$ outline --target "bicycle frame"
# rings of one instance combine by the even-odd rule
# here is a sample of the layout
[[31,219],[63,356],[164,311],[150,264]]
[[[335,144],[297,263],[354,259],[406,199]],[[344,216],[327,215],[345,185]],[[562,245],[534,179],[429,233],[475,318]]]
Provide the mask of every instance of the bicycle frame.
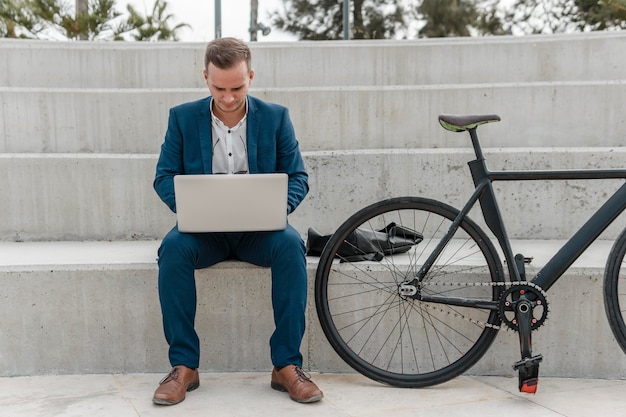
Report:
[[[481,207],[484,220],[498,241],[505,258],[511,282],[527,281],[522,255],[514,256],[492,184],[495,181],[570,180],[605,179],[626,179],[626,169],[548,170],[506,171],[489,171],[478,140],[476,127],[467,129],[470,135],[476,158],[468,163],[475,187],[475,191],[455,219],[447,232],[416,275],[415,280],[419,282],[424,279],[426,275],[455,233],[457,228],[478,201]],[[561,248],[535,275],[529,282],[536,286],[541,290],[547,291],[616,218],[626,209],[626,182],[587,220]],[[535,393],[537,384],[539,363],[543,360],[541,355],[532,356],[531,330],[532,312],[537,301],[520,291],[518,297],[513,303],[520,342],[520,348],[522,359],[514,364],[514,369],[519,370],[519,387],[522,392]],[[490,309],[494,310],[498,308],[498,301],[486,302],[477,300],[419,295],[422,301]],[[405,282],[400,287],[400,292],[410,294],[413,287],[411,282]]]
[[[461,210],[447,233],[417,273],[416,277],[418,281],[424,278],[445,246],[453,236],[457,227],[479,200],[486,224],[495,236],[504,255],[511,281],[527,281],[525,274],[520,271],[508,237],[506,229],[492,184],[496,181],[568,180],[615,179],[626,179],[626,169],[545,170],[503,171],[489,171],[477,137],[476,127],[469,130],[476,158],[468,163],[475,186],[474,192]],[[547,291],[600,235],[626,208],[626,182],[593,214],[563,246],[536,274],[530,281]]]
[[[470,169],[476,189],[474,193],[466,205],[461,211],[461,215],[466,215],[479,199],[486,223],[497,239],[504,254],[509,270],[510,280],[515,281],[525,280],[518,268],[507,234],[492,185],[493,181],[564,180],[617,179],[626,179],[626,169],[547,170],[505,171],[490,171],[487,166],[474,128],[469,131],[476,156],[475,160],[469,162]],[[621,213],[626,209],[626,182],[594,213],[562,247],[536,274],[530,281],[547,291],[580,256]]]

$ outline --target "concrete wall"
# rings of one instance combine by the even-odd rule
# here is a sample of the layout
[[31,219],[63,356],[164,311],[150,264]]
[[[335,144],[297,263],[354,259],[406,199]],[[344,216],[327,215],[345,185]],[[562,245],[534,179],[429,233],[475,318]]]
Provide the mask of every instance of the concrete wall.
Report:
[[[623,110],[625,57],[626,35],[609,32],[571,35],[375,42],[321,42],[253,43],[255,73],[252,94],[289,106],[303,150],[357,149],[456,148],[468,144],[438,127],[437,114],[498,113],[504,122],[489,128],[485,147],[590,146],[621,146],[626,120]],[[172,44],[118,43],[72,43],[4,40],[0,41],[0,152],[53,152],[156,153],[163,136],[169,106],[207,95],[201,75],[204,44],[192,43]]]
[[[323,87],[418,85],[483,84],[579,81],[585,80],[596,81],[624,80],[623,69],[626,65],[626,57],[618,51],[626,49],[626,37],[621,32],[600,32],[584,34],[546,36],[426,39],[412,41],[368,41],[253,43],[253,66],[256,71],[255,85],[260,88]],[[204,43],[159,43],[157,47],[149,43],[76,43],[2,40],[0,51],[0,86],[14,87],[62,88],[204,88],[202,77]]]
[[[485,147],[618,147],[623,145],[626,128],[626,113],[622,111],[626,92],[626,81],[580,81],[572,82],[486,84],[482,85],[325,87],[312,87],[253,89],[252,95],[288,106],[303,151],[381,149],[468,148],[470,143],[467,135],[456,135],[442,129],[437,120],[438,114],[499,114],[503,121],[479,130]],[[168,109],[176,104],[205,97],[206,89],[112,89],[0,88],[0,153],[158,153],[167,124]]]
[[[175,223],[174,216],[153,191],[152,184],[157,154],[56,154],[0,154],[0,175],[11,179],[0,183],[0,212],[7,214],[0,226],[0,241],[114,240],[160,239]],[[288,219],[304,237],[309,226],[329,234],[358,209],[382,199],[396,196],[417,195],[437,199],[459,207],[468,199],[474,189],[466,163],[474,156],[469,150],[453,149],[426,149],[422,150],[374,150],[307,152],[303,155],[310,174],[311,191],[300,206]],[[619,186],[624,180],[586,181],[537,181],[517,183],[504,182],[496,184],[502,212],[508,222],[509,236],[519,239],[563,239],[569,237]],[[626,166],[626,148],[509,148],[504,149],[489,149],[486,155],[492,169],[532,169],[559,164],[559,168],[620,168]],[[605,233],[604,238],[615,238],[625,223],[620,220]],[[480,213],[473,213],[473,217],[482,224]]]
[[[330,231],[363,205],[393,195],[418,193],[459,204],[470,191],[466,165],[469,136],[446,131],[437,124],[437,114],[498,113],[504,120],[478,129],[491,166],[498,169],[614,167],[626,166],[622,149],[626,118],[622,110],[626,89],[623,50],[626,38],[622,33],[598,33],[564,36],[504,37],[386,42],[253,43],[257,73],[253,94],[289,107],[312,178],[312,192],[291,220],[303,234],[310,225]],[[152,239],[160,237],[174,220],[150,190],[154,166],[166,126],[168,107],[207,95],[200,76],[204,44],[70,43],[5,40],[1,42],[0,101],[0,171],[16,179],[0,186],[0,195],[9,219],[0,226],[0,240],[69,240]],[[512,237],[566,238],[588,215],[587,209],[574,212],[566,201],[599,201],[596,184],[588,181],[572,186],[565,182],[525,184],[519,199],[504,195],[504,211],[513,218],[536,218],[536,211],[521,203],[545,198],[548,209],[541,226],[528,228],[524,222],[511,225]],[[360,190],[359,199],[338,195],[350,189]],[[314,216],[321,209],[329,212],[323,224]],[[453,184],[458,194],[443,193]],[[614,184],[607,184],[600,195],[607,194]],[[355,178],[372,178],[361,185]]]
[[[166,371],[168,367],[158,308],[154,258],[159,239],[175,220],[151,189],[154,167],[166,125],[168,107],[208,94],[201,77],[203,44],[75,43],[0,40],[0,177],[0,282],[1,286],[0,365],[2,376],[47,373]],[[357,209],[383,198],[401,195],[423,195],[459,205],[472,190],[466,164],[471,157],[467,135],[444,131],[437,123],[438,113],[498,113],[504,121],[479,128],[491,169],[625,167],[623,140],[625,128],[626,35],[618,32],[560,36],[502,37],[384,42],[313,42],[253,44],[255,76],[252,94],[289,106],[311,178],[311,193],[289,220],[304,235],[311,225],[328,234]],[[203,370],[269,370],[267,339],[271,323],[258,323],[257,317],[269,314],[267,270],[231,262],[197,273],[200,299],[198,326],[203,342]],[[567,272],[572,286],[557,284],[549,295],[555,309],[544,329],[534,334],[536,350],[547,358],[541,371],[554,376],[622,377],[626,360],[607,328],[601,298],[602,265],[611,242],[605,242],[602,259]],[[539,239],[556,247],[623,181],[541,182],[496,185],[512,238]],[[308,368],[323,371],[349,371],[332,351],[320,330],[310,297],[304,351]],[[471,372],[508,375],[519,355],[516,334],[501,334],[496,345]],[[613,239],[625,223],[622,219],[602,236]],[[316,260],[308,260],[312,295]]]

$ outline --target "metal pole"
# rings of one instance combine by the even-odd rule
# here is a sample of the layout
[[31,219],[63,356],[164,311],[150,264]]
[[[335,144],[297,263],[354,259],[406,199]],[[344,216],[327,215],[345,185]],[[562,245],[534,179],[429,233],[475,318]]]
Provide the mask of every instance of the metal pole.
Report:
[[343,36],[344,40],[349,40],[350,38],[349,15],[349,0],[344,0],[343,3],[343,22],[344,34]]
[[221,0],[215,0],[215,38],[221,38],[222,36],[222,32],[221,11]]
[[250,41],[257,41],[258,23],[258,0],[251,0],[250,26],[249,30],[250,34]]
[[[77,22],[80,19],[86,19],[88,15],[89,11],[88,6],[88,0],[76,0],[75,5],[76,10],[75,13],[75,18]],[[86,40],[89,38],[85,32],[77,34],[79,40]],[[76,26],[79,27],[79,25]]]

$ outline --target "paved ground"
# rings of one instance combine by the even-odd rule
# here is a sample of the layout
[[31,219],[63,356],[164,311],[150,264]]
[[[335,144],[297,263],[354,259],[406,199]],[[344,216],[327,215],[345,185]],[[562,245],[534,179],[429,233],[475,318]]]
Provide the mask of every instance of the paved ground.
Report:
[[321,402],[313,404],[299,404],[289,400],[286,394],[270,389],[269,375],[262,373],[201,373],[201,387],[188,394],[185,402],[169,407],[156,406],[151,403],[151,396],[162,375],[150,374],[45,376],[0,378],[0,414],[5,417],[21,416],[108,417],[188,416],[233,417],[293,416],[356,417],[446,416],[515,417],[597,416],[608,417],[626,415],[626,381],[576,379],[542,378],[536,395],[517,393],[517,379],[502,377],[479,377],[463,376],[441,385],[424,389],[400,389],[381,385],[356,374],[312,374],[313,379],[326,394]]

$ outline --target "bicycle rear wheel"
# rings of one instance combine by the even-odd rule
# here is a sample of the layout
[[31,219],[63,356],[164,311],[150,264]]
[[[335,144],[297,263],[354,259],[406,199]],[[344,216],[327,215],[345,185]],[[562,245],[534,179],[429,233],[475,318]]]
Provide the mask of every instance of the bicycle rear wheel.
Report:
[[[497,252],[485,233],[469,218],[464,219],[418,288],[421,296],[440,297],[439,302],[426,302],[399,292],[400,284],[415,277],[423,262],[435,248],[459,212],[452,207],[437,201],[415,197],[402,197],[378,202],[359,211],[340,226],[328,242],[320,258],[315,280],[315,303],[322,329],[333,348],[345,362],[358,372],[376,381],[402,387],[422,387],[442,383],[464,372],[477,362],[487,350],[496,336],[501,321],[495,305],[504,287],[495,283],[503,281],[502,266]],[[378,231],[391,223],[423,234],[423,240],[406,253],[386,256],[379,261],[350,262],[338,254],[341,246],[355,230]],[[480,306],[464,306],[447,304],[443,298],[483,302]]]
[[603,288],[605,309],[610,326],[615,338],[622,349],[626,354],[626,326],[625,322],[626,306],[626,264],[624,258],[626,255],[626,228],[620,235],[614,244],[607,260],[605,271]]

